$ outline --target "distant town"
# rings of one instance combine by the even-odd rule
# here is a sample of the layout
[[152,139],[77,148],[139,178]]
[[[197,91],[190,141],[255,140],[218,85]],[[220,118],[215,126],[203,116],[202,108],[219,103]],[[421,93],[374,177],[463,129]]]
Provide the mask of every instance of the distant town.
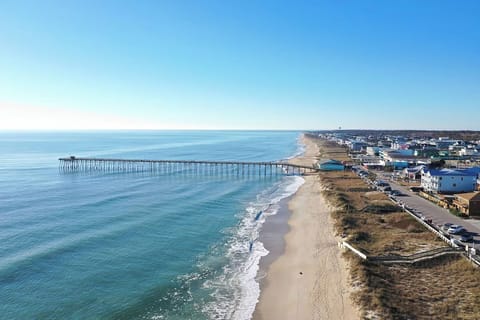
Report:
[[[365,319],[411,319],[478,318],[480,311],[476,298],[480,296],[478,267],[480,267],[480,133],[471,131],[432,132],[422,131],[395,131],[338,130],[307,132],[306,138],[316,142],[319,149],[318,156],[313,159],[321,180],[324,195],[336,210],[332,212],[337,234],[342,238],[338,246],[347,252],[353,283],[362,283],[362,288],[356,294]],[[453,280],[460,285],[451,285]]]
[[352,163],[345,163],[346,166],[359,165],[367,170],[389,172],[392,179],[412,188],[422,196],[445,208],[450,209],[452,213],[466,217],[480,217],[480,133],[471,131],[348,131],[332,131],[314,132],[315,135],[343,146],[348,149]]

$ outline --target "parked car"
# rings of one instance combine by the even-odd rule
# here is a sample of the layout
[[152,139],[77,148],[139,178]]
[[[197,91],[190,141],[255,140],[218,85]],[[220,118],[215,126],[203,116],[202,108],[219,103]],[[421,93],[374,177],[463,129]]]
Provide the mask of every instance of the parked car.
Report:
[[462,233],[466,231],[462,226],[458,225],[454,225],[450,226],[450,227],[447,232],[450,234],[458,234]]
[[391,190],[390,193],[392,196],[400,196],[403,194],[398,190]]
[[389,183],[386,182],[382,180],[377,180],[373,183],[379,187],[385,187],[390,186]]
[[474,238],[472,234],[468,233],[464,234],[463,233],[460,237],[460,241],[465,242],[472,242]]
[[412,186],[411,188],[410,186],[410,191],[414,192],[418,192],[423,191],[423,187]]
[[453,238],[451,240],[450,238],[450,242],[455,246],[460,247],[465,247],[465,243],[464,245],[460,240]]
[[391,187],[388,185],[389,186],[384,186],[377,188],[380,190],[384,192],[389,192],[391,191]]
[[421,219],[426,222],[430,224],[431,224],[433,220],[432,219],[431,217],[426,216],[422,216]]
[[447,232],[449,228],[454,224],[452,223],[446,223],[442,225],[441,229],[446,232]]

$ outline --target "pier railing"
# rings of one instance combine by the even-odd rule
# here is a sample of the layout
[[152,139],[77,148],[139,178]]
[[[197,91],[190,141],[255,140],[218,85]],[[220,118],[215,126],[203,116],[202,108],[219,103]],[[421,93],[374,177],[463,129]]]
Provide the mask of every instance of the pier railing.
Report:
[[126,172],[149,171],[160,173],[189,172],[197,174],[223,174],[250,175],[255,174],[262,175],[293,174],[299,174],[299,175],[317,172],[317,168],[313,166],[298,165],[286,162],[253,162],[231,161],[172,160],[123,159],[95,158],[72,157],[60,158],[60,169],[67,172],[74,171],[113,171]]

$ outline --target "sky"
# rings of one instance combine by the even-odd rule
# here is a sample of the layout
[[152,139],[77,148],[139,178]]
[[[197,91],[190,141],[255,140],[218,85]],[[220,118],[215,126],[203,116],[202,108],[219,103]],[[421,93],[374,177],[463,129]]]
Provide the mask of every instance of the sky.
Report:
[[44,1],[0,0],[0,130],[133,129],[259,129],[296,130],[349,128],[388,129],[459,129],[480,130],[480,1],[407,0],[255,1],[212,1],[72,0]]

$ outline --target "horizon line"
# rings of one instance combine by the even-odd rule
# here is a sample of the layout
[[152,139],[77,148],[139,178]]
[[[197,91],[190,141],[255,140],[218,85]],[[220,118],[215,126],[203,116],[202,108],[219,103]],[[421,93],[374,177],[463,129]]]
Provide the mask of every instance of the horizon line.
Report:
[[240,128],[191,128],[187,129],[183,128],[125,128],[87,128],[83,129],[49,128],[51,129],[42,128],[24,129],[26,128],[11,129],[13,128],[3,129],[0,128],[0,132],[84,132],[107,131],[301,131],[305,132],[320,131],[445,131],[458,132],[463,131],[480,132],[480,130],[470,129],[434,129],[430,128],[426,129],[416,129],[396,128],[392,129],[380,128],[359,128],[325,129],[260,129],[256,128],[252,129]]

